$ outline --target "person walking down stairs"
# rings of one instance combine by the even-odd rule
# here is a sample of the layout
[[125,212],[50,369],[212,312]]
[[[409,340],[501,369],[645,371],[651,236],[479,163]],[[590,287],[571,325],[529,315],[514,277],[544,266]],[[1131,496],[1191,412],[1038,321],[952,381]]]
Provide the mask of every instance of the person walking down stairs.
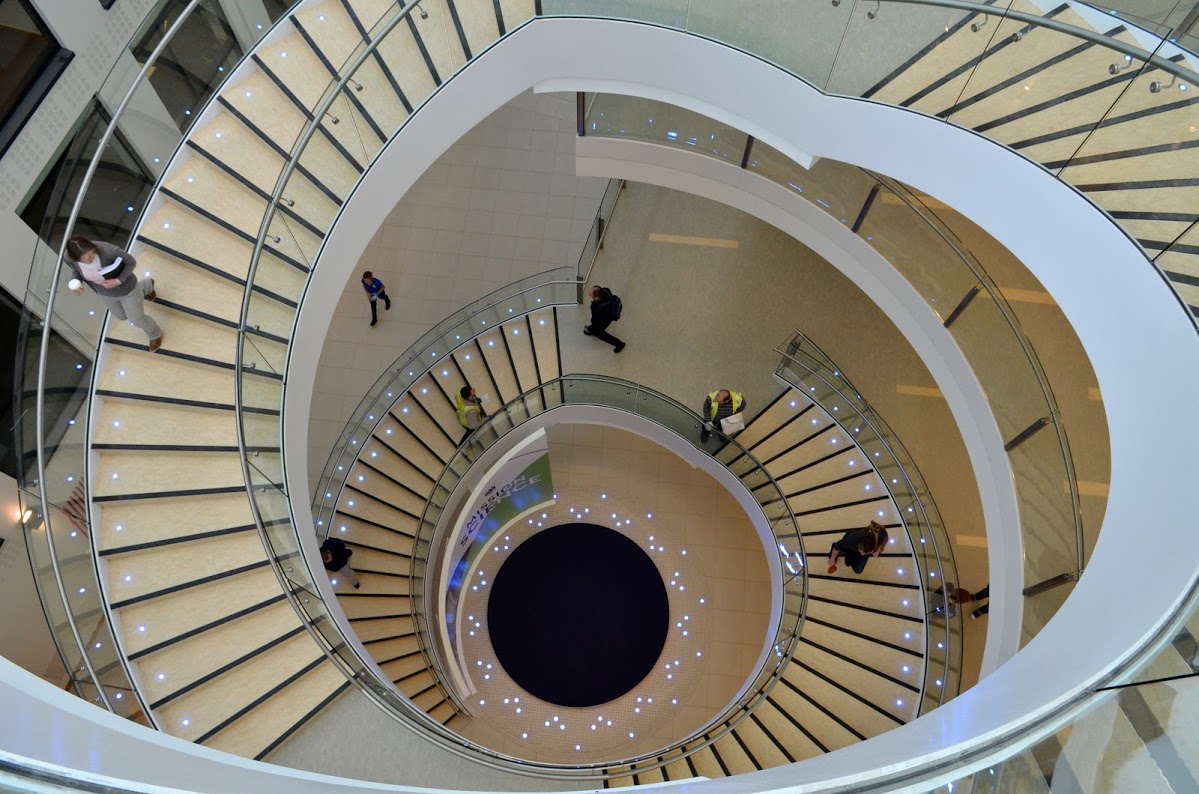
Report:
[[68,286],[75,295],[82,295],[84,283],[99,296],[112,316],[119,320],[126,320],[146,333],[149,341],[149,351],[153,353],[159,350],[163,341],[162,329],[153,318],[145,313],[143,301],[156,301],[157,295],[153,278],[138,279],[136,273],[136,259],[128,252],[106,242],[94,241],[82,236],[76,236],[67,241],[66,260],[75,275]]
[[374,327],[378,323],[377,312],[377,301],[381,297],[385,305],[385,310],[390,310],[391,302],[383,282],[374,276],[372,272],[368,270],[362,273],[362,285],[368,295],[371,312],[371,321],[370,326]]
[[743,394],[724,389],[708,393],[700,413],[705,423],[701,432],[701,443],[707,443],[712,429],[716,429],[728,437],[745,428],[743,416],[745,401]]
[[987,603],[973,610],[971,614],[971,619],[977,619],[985,615],[989,614],[989,582],[983,589],[972,594],[972,601],[987,600]]
[[[344,542],[337,538],[328,538],[322,543],[321,550],[322,558],[326,571],[343,577],[356,589],[360,588],[360,582],[353,569],[349,564],[349,560],[353,553],[352,549],[348,548]],[[333,577],[333,585],[337,583],[337,579]]]
[[475,429],[481,426],[486,415],[481,406],[482,400],[476,394],[475,390],[467,384],[461,388],[455,395],[455,404],[458,421],[466,429],[459,443],[463,443]]
[[832,545],[828,561],[828,574],[834,574],[837,569],[836,563],[839,557],[843,555],[846,563],[858,575],[862,574],[870,557],[879,557],[888,542],[888,533],[884,526],[875,521],[871,521],[867,528],[850,530],[838,541]]
[[584,335],[593,336],[614,346],[614,353],[620,353],[625,347],[627,343],[608,333],[606,329],[621,318],[623,307],[622,300],[609,289],[597,285],[590,288],[589,293],[591,300],[590,308],[591,316],[591,323],[584,328]]

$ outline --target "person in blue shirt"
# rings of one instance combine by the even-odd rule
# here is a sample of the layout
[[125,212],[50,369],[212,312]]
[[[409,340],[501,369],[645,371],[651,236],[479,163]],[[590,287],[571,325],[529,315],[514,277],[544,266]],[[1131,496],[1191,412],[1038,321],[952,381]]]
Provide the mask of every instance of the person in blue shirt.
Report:
[[391,305],[390,299],[386,293],[385,286],[379,279],[374,277],[372,272],[368,270],[363,272],[362,277],[362,284],[369,297],[372,319],[370,324],[373,328],[378,322],[377,315],[377,302],[380,297],[385,302],[385,310],[389,310]]

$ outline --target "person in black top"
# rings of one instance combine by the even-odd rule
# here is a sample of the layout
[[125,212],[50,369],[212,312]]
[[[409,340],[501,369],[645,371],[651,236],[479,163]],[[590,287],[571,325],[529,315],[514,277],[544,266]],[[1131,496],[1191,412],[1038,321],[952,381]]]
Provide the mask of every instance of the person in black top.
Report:
[[[349,564],[349,560],[353,553],[342,540],[335,538],[328,538],[322,543],[321,550],[323,563],[327,572],[341,575],[356,589],[360,587],[360,582],[352,568]],[[336,585],[336,578],[332,582]]]
[[615,297],[610,289],[596,285],[589,290],[591,319],[591,324],[584,328],[584,334],[593,336],[614,346],[614,353],[619,353],[625,348],[626,343],[610,334],[606,330],[615,319]]
[[856,574],[862,574],[870,557],[879,557],[888,542],[888,533],[884,526],[872,520],[867,528],[850,530],[838,541],[832,544],[828,561],[828,570],[830,574],[835,573],[838,557],[843,555],[846,562]]

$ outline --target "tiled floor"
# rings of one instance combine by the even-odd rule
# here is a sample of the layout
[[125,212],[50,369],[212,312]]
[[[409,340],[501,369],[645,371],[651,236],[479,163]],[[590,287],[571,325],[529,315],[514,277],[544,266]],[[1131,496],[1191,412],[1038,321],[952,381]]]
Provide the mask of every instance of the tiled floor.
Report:
[[540,516],[506,530],[499,550],[485,553],[479,568],[493,571],[522,540],[545,527],[571,522],[577,513],[589,509],[588,520],[613,526],[643,546],[670,583],[671,629],[658,665],[640,685],[622,697],[593,709],[562,708],[536,699],[513,682],[495,659],[486,628],[487,587],[467,592],[460,607],[477,633],[464,637],[464,649],[477,691],[468,702],[477,717],[463,733],[495,749],[532,760],[578,759],[582,763],[638,754],[666,746],[677,738],[690,735],[723,712],[756,669],[763,647],[771,603],[766,557],[761,540],[737,502],[711,478],[650,441],[624,431],[588,425],[552,426],[548,432],[558,503]]
[[575,95],[526,93],[517,97],[462,137],[430,168],[396,206],[375,235],[355,271],[371,270],[386,286],[393,305],[389,312],[379,305],[379,325],[370,328],[369,304],[357,276],[347,283],[323,347],[312,400],[309,439],[309,480],[314,484],[332,446],[358,402],[382,371],[426,331],[459,308],[520,278],[557,267],[576,264],[608,180],[575,177]]

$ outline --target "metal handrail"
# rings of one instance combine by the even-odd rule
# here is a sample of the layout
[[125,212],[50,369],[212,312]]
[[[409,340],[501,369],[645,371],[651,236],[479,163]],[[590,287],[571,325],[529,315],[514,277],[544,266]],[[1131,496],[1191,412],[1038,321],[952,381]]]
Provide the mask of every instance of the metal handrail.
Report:
[[[789,663],[798,645],[805,617],[808,598],[808,580],[805,566],[802,581],[801,602],[795,628],[787,639],[785,650],[773,656],[781,659],[763,684],[746,693],[718,716],[691,733],[692,737],[705,734],[715,726],[724,724],[725,728],[715,737],[708,737],[688,748],[680,755],[665,759],[661,757],[694,741],[691,737],[638,756],[589,764],[557,765],[516,759],[523,769],[538,768],[577,772],[581,770],[603,770],[602,774],[582,777],[589,779],[605,779],[626,774],[613,768],[638,765],[638,772],[657,769],[709,746],[734,729],[752,713],[749,703],[768,694],[782,676],[782,671]],[[501,434],[495,426],[496,419],[507,415],[506,408],[527,403],[530,396],[575,381],[586,381],[617,385],[670,406],[702,423],[703,418],[687,406],[671,397],[639,384],[617,378],[592,374],[573,374],[547,381],[523,393],[492,413],[488,420],[464,439],[459,449],[467,448],[488,430],[498,438],[516,430],[518,424]],[[762,463],[737,441],[714,427],[711,432],[724,440],[723,449],[732,446],[755,465],[754,472],[763,474],[767,480],[762,485],[771,485],[786,509],[783,521],[790,520],[802,559],[807,559],[804,543],[793,513],[778,484]],[[434,526],[427,553],[433,550],[432,538],[441,528],[445,514],[432,523],[427,515],[431,503],[427,502],[417,526],[419,531],[431,522]],[[443,482],[463,453],[459,452],[446,465],[433,490],[452,493],[455,488],[446,488]],[[748,680],[758,680],[773,658],[769,655]],[[445,666],[439,658],[430,664],[439,677],[446,678]],[[785,614],[781,611],[774,633],[776,649]],[[625,411],[652,421],[652,416],[631,412],[622,405],[605,405],[610,408]],[[474,744],[482,752],[498,756],[503,755]],[[563,397],[563,404],[541,412],[546,413],[568,405]],[[418,558],[415,553],[412,560],[414,579]],[[653,764],[641,765],[648,757],[657,759]],[[742,714],[732,719],[729,715],[743,710]],[[420,546],[419,533],[413,547]],[[783,570],[784,589],[788,574]],[[735,475],[744,487],[743,476]],[[768,524],[776,524],[763,514]]]
[[[786,341],[775,347],[775,351],[804,369],[857,410],[863,420],[883,445],[887,453],[896,463],[900,473],[915,499],[914,503],[925,525],[930,528],[929,534],[934,556],[941,570],[941,587],[947,587],[949,580],[943,575],[946,569],[945,560],[939,549],[936,534],[930,530],[934,526],[945,527],[934,499],[913,458],[897,435],[863,398],[846,376],[835,370],[835,377],[840,378],[843,386],[835,383],[794,356],[787,347],[799,339],[828,359],[809,337],[796,330]],[[948,681],[951,655],[950,639],[953,633],[947,623],[943,681]],[[949,568],[954,579],[958,579],[956,564],[951,544],[945,543]],[[898,514],[910,539],[911,532],[901,509]],[[929,657],[929,636],[925,631],[925,662]],[[892,490],[884,477],[880,479],[889,494]],[[926,687],[922,687],[921,695],[922,704],[927,694]],[[843,387],[849,387],[854,397],[845,395]],[[910,472],[914,472],[921,485],[914,483]],[[830,413],[831,419],[846,430],[838,419]],[[930,509],[937,518],[935,523],[929,519]],[[913,555],[918,569],[921,561],[918,555]],[[922,584],[920,591],[923,599],[927,594]],[[909,460],[909,465],[901,465],[900,460]],[[929,614],[926,601],[924,615]],[[846,435],[852,439],[854,435],[846,431]],[[895,449],[902,451],[902,457]]]
[[[54,571],[55,584],[64,605],[69,603],[57,564],[49,511],[43,508],[49,504],[46,479],[46,451],[42,440],[45,424],[45,382],[52,328],[53,309],[66,251],[65,241],[69,239],[80,214],[91,181],[99,167],[99,156],[92,158],[87,167],[78,193],[70,211],[63,235],[63,244],[57,256],[48,294],[39,355],[36,401],[36,422],[38,489],[42,503],[46,538]],[[201,0],[190,1],[153,50],[126,93],[112,114],[112,119],[97,143],[96,153],[103,152],[116,131],[117,123],[132,100],[136,91],[154,68],[157,59]],[[97,689],[106,708],[110,711],[115,711],[101,683],[96,677],[91,661],[69,609],[66,610],[73,638],[79,645],[84,664]],[[89,477],[84,476],[85,491],[90,523],[91,487]],[[129,681],[133,680],[124,653],[117,653]],[[148,719],[154,722],[140,692],[137,694],[139,702]]]

